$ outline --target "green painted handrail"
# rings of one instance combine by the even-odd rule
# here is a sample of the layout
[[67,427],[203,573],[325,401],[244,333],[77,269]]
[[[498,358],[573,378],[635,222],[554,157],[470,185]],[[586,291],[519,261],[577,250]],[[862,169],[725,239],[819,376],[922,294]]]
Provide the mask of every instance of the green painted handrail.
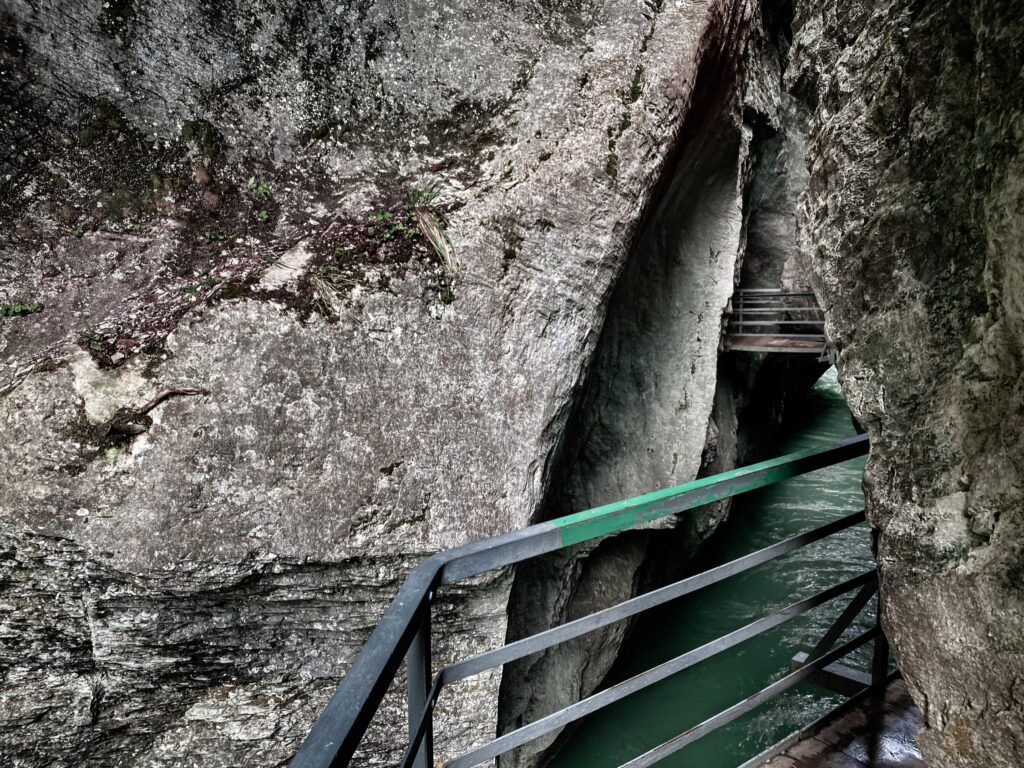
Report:
[[[550,522],[561,529],[563,545],[584,542],[594,538],[628,529],[657,519],[721,500],[758,488],[773,484],[807,472],[807,461],[822,455],[823,449],[816,447],[648,493],[554,519]],[[844,458],[830,457],[830,463],[836,463],[867,452],[867,436],[857,436],[828,448],[832,450],[855,446],[857,451]]]
[[420,711],[417,717],[410,716],[410,751],[407,762],[415,758],[416,767],[428,766],[430,721],[434,697],[429,679],[429,612],[436,587],[610,534],[868,454],[868,435],[860,435],[823,447],[806,450],[576,513],[435,554],[422,562],[410,574],[347,673],[291,764],[292,768],[340,768],[347,765],[407,652],[409,712]]

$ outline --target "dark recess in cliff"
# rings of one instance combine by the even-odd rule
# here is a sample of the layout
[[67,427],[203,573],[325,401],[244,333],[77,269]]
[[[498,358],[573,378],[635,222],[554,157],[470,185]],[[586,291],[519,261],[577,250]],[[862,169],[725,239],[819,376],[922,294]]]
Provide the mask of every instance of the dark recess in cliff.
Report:
[[[688,395],[675,371],[692,365],[681,334],[719,334],[721,309],[713,297],[730,295],[737,267],[712,245],[735,238],[732,247],[741,255],[744,224],[738,220],[740,199],[747,200],[753,174],[741,133],[740,47],[722,44],[741,35],[735,18],[726,18],[706,44],[690,107],[612,294],[597,348],[554,461],[541,519],[548,519],[635,494],[723,470],[761,456],[790,399],[803,393],[825,368],[809,357],[722,355],[707,374],[716,396],[708,419],[687,423]],[[518,568],[509,605],[509,641],[514,640],[630,597],[678,577],[729,508],[724,503],[684,516],[674,528],[634,531],[528,562]],[[503,676],[499,707],[499,733],[512,730],[593,692],[611,667],[629,628],[623,623],[513,664]],[[571,733],[571,726],[559,735],[539,740],[503,757],[502,766],[544,765]],[[795,244],[795,197],[787,199],[789,218],[788,246],[760,258],[765,284],[778,285]],[[742,110],[754,137],[750,150],[757,155],[778,133],[772,119],[751,110]],[[683,440],[703,445],[701,466],[677,470],[671,448]],[[772,38],[788,48],[788,15],[785,5],[764,21]],[[758,214],[744,205],[744,217]]]

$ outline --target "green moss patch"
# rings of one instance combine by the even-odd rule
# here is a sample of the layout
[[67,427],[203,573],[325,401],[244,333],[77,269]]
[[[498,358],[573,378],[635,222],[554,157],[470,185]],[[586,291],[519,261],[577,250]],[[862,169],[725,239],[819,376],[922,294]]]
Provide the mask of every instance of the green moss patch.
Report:
[[393,281],[403,278],[411,269],[424,274],[430,287],[444,304],[455,300],[454,286],[457,264],[446,233],[447,216],[455,206],[438,203],[439,188],[435,186],[407,190],[393,189],[382,195],[371,209],[362,214],[339,219],[314,243],[315,265],[303,281],[313,309],[328,317],[337,317],[340,307],[350,304],[353,294],[362,290],[389,291]]

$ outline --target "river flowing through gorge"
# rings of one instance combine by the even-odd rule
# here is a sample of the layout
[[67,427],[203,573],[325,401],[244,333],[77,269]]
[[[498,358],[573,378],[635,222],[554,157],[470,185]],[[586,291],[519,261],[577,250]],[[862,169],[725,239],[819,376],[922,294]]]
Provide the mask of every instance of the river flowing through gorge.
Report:
[[[594,714],[574,733],[553,762],[554,768],[604,768],[619,765],[751,694],[787,673],[794,654],[811,649],[849,600],[846,595]],[[787,605],[873,567],[868,527],[861,524],[667,605],[641,618],[605,685],[617,683]],[[721,525],[692,570],[701,571],[864,508],[861,478],[865,461],[862,457],[738,497],[727,521]],[[667,768],[733,768],[834,707],[842,699],[812,684],[803,684],[659,763]],[[803,404],[785,424],[777,446],[779,455],[822,446],[855,434],[833,367],[818,380]],[[874,615],[874,599],[844,638],[868,627]],[[848,659],[849,666],[868,671],[870,644]]]

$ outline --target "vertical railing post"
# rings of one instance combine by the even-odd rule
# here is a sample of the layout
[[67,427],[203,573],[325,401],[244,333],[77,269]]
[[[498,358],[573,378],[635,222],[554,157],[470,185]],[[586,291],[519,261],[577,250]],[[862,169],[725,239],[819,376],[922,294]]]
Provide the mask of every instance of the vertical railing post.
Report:
[[[415,731],[421,714],[428,703],[432,672],[431,667],[430,626],[432,594],[429,594],[423,609],[420,626],[406,655],[408,724],[410,742],[415,736]],[[418,751],[412,765],[416,768],[431,768],[433,757],[433,726],[431,713]]]
[[876,685],[880,684],[888,676],[889,645],[882,629],[882,602],[881,583],[877,595],[876,622],[879,632],[874,641],[873,647],[872,670],[872,683]]

